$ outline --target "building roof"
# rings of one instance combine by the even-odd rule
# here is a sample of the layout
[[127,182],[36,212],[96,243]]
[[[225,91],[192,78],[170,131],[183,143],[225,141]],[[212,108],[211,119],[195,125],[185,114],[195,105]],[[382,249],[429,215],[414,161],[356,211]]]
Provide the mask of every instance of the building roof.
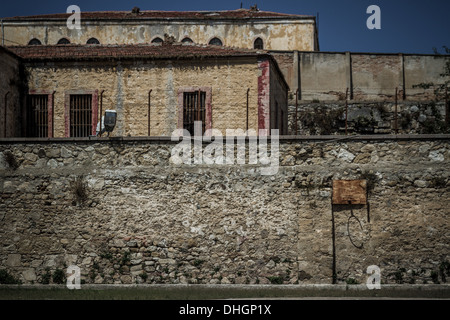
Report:
[[[88,12],[81,11],[81,19],[94,20],[181,20],[187,19],[192,20],[213,20],[236,19],[306,19],[314,19],[314,16],[306,15],[289,14],[263,11],[256,9],[236,9],[238,10],[216,11],[153,11],[149,10],[136,13],[131,11],[110,11]],[[20,16],[3,18],[4,21],[39,21],[62,20],[66,20],[72,15],[69,13],[60,13],[58,14],[50,14],[27,16]]]
[[62,61],[74,61],[87,60],[91,61],[100,60],[121,60],[136,59],[165,60],[169,59],[174,60],[184,60],[216,58],[264,57],[270,60],[272,64],[280,75],[283,82],[288,89],[289,87],[280,69],[276,60],[268,51],[262,50],[227,47],[223,46],[175,43],[165,43],[163,44],[132,44],[110,45],[79,45],[75,44],[59,45],[42,45],[10,46],[5,48],[20,59],[29,62]]
[[216,57],[241,57],[260,56],[265,55],[270,56],[267,51],[262,50],[246,49],[218,46],[210,45],[188,44],[177,43],[169,44],[166,43],[162,44],[132,44],[110,45],[79,45],[75,44],[59,45],[44,45],[10,46],[6,48],[24,60],[30,60],[34,61],[39,60],[43,61],[54,60],[80,60],[103,59],[130,59],[134,58],[155,59],[186,59]]

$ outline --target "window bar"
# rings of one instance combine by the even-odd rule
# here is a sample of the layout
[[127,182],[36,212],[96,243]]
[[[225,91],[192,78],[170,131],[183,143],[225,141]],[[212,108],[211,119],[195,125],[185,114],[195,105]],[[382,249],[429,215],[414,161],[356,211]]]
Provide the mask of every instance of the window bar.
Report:
[[39,96],[39,107],[38,111],[39,115],[39,137],[42,137],[42,134],[44,122],[44,115],[42,111],[43,111],[43,97],[41,96]]
[[81,118],[80,126],[81,130],[81,135],[79,136],[84,137],[86,134],[86,113],[85,115],[86,109],[86,104],[85,106],[86,100],[84,95],[82,96],[80,96],[80,100]]
[[42,130],[41,137],[45,137],[49,134],[46,132],[47,126],[47,105],[46,101],[48,100],[47,96],[42,96],[41,99],[42,100],[41,104],[42,122]]
[[45,107],[44,110],[44,118],[43,137],[48,137],[48,96],[43,96],[43,102]]
[[88,132],[87,136],[89,137],[91,135],[92,131],[92,119],[92,98],[88,98],[90,97],[88,95],[87,98],[89,105],[87,116],[88,118],[88,124],[89,122],[88,129],[87,127]]
[[85,120],[86,122],[85,115],[84,96],[79,96],[79,110],[81,110],[80,115],[80,123],[79,121],[80,128],[80,135],[78,136],[82,137],[85,136]]
[[55,137],[54,136],[54,127],[55,129],[54,122],[54,106],[55,106],[54,102],[54,98],[56,91],[53,91],[52,95],[51,96],[51,107],[52,105],[51,112],[51,126],[52,124],[51,131],[51,138]]
[[85,133],[85,127],[84,129],[85,120],[84,107],[85,109],[84,102],[84,97],[85,96],[81,95],[78,98],[78,108],[80,116],[79,127],[79,137],[83,137]]
[[38,137],[42,137],[42,133],[43,119],[42,109],[43,107],[42,103],[43,101],[42,96],[38,96],[38,107],[37,111],[38,115]]
[[76,120],[77,115],[75,111],[76,111],[76,96],[73,96],[72,101],[73,99],[72,116],[72,128],[73,134],[70,135],[73,137],[77,136],[76,135],[76,126],[77,118]]

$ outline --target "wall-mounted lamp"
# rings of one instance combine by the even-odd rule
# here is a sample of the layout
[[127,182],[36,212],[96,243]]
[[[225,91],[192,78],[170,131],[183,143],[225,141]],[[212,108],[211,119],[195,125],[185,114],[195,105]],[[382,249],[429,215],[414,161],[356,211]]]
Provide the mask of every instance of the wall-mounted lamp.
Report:
[[117,116],[117,112],[114,110],[106,110],[101,122],[101,131],[100,128],[100,123],[97,127],[97,135],[101,135],[105,132],[107,132],[109,137],[109,135],[114,129],[116,124]]

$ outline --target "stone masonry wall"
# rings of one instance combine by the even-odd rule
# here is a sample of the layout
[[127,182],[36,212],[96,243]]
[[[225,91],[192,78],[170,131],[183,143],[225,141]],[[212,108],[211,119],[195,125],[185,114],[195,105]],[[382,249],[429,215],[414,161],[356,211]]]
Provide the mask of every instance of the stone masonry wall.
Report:
[[111,136],[148,136],[148,112],[150,99],[150,136],[170,136],[177,127],[178,115],[178,91],[184,88],[201,87],[211,88],[212,96],[212,122],[215,129],[222,130],[240,128],[246,130],[246,119],[245,115],[247,92],[249,88],[249,128],[257,129],[258,68],[256,58],[232,58],[230,59],[206,59],[199,61],[144,61],[140,60],[128,62],[90,62],[72,64],[62,63],[34,64],[27,67],[29,75],[28,82],[30,90],[48,90],[54,92],[54,115],[55,137],[65,137],[65,93],[69,90],[98,90],[99,99],[103,104],[103,112],[108,109],[116,110],[118,114],[117,124]]
[[345,134],[345,123],[347,111],[347,133],[352,134],[428,134],[449,133],[450,125],[449,121],[450,105],[445,106],[445,101],[440,102],[430,101],[403,101],[399,102],[387,101],[380,102],[372,101],[359,102],[355,101],[348,102],[346,111],[346,101],[337,101],[333,102],[314,102],[308,103],[304,102],[289,106],[289,114],[288,125],[290,134],[309,135],[319,134],[324,135],[337,134]]
[[[331,283],[335,274],[337,282],[366,282],[366,267],[374,264],[380,266],[382,283],[428,283],[445,281],[450,259],[450,225],[449,218],[450,159],[449,136],[336,138],[317,137],[280,140],[280,166],[277,174],[270,176],[260,175],[259,165],[176,165],[169,160],[175,143],[167,139],[74,139],[46,141],[3,140],[0,146],[0,268],[24,283],[43,283],[57,281],[50,276],[74,264],[81,268],[83,283],[319,283]],[[332,181],[337,179],[366,179],[368,183],[368,206],[331,206]]]

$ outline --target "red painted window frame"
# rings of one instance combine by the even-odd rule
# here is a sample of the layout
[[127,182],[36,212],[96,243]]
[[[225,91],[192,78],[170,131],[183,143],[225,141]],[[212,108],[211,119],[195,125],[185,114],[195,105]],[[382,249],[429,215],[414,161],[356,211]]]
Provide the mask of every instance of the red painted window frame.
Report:
[[53,120],[54,116],[53,115],[54,95],[55,91],[54,91],[34,89],[33,90],[29,90],[28,95],[47,95],[47,109],[48,129],[48,138],[53,138],[54,134],[53,125]]
[[70,137],[70,95],[92,95],[92,122],[91,135],[96,135],[96,131],[98,120],[98,90],[66,90],[65,93],[65,116],[64,122],[65,120],[65,137]]
[[183,99],[184,93],[191,93],[201,91],[206,92],[205,107],[205,132],[210,129],[212,129],[212,87],[183,87],[178,89],[177,95],[178,101],[178,120],[177,129],[183,129]]
[[267,58],[263,58],[258,60],[258,67],[260,71],[260,75],[258,77],[258,130],[264,129],[268,130],[266,135],[270,135],[270,60]]

